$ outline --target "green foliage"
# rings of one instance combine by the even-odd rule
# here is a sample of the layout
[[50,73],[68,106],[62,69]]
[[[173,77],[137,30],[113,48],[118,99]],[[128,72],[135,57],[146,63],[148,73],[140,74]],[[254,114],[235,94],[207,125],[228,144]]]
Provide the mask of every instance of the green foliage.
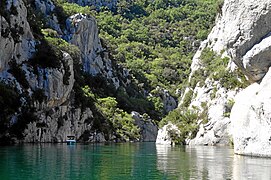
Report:
[[95,128],[107,133],[111,134],[111,133],[115,134],[117,138],[123,141],[137,140],[139,137],[139,129],[134,123],[134,119],[127,112],[122,109],[118,107],[118,103],[115,97],[108,96],[103,98],[99,97],[93,90],[94,87],[86,85],[79,89],[75,89],[75,100],[78,101],[77,103],[81,104],[81,108],[89,107],[92,111],[94,116],[94,124]]
[[[150,115],[153,119],[158,119],[162,116],[161,115],[159,111],[155,111],[155,106],[154,101],[148,98],[146,98],[140,93],[135,91],[133,87],[129,87],[131,88],[127,88],[127,92],[124,88],[119,88],[116,93],[116,99],[118,102],[118,106],[122,109],[128,112],[135,111],[136,111],[142,114],[146,113]],[[131,90],[131,92],[128,91]]]
[[233,99],[228,99],[225,110],[223,116],[226,117],[230,117],[231,110],[235,102]]
[[183,100],[182,107],[188,108],[191,102],[193,95],[193,90],[189,89],[189,90],[185,95],[184,99]]
[[[38,65],[44,68],[60,68],[63,58],[63,51],[69,53],[73,59],[74,61],[78,61],[80,57],[80,52],[77,46],[70,44],[64,40],[58,37],[57,38],[57,34],[58,33],[53,30],[49,29],[42,29],[41,32],[42,32],[44,37],[41,41],[36,47],[37,51],[35,55],[31,58],[31,62],[33,66],[37,66]],[[66,75],[64,82],[66,84],[68,84],[68,78],[70,75],[69,68],[68,66],[64,66]],[[65,61],[63,64],[65,65]]]
[[180,109],[176,109],[172,111],[164,118],[162,120],[159,124],[160,126],[161,127],[168,123],[169,122],[171,122],[177,126],[180,131],[180,136],[176,136],[176,133],[171,133],[174,142],[177,143],[185,144],[185,139],[195,137],[196,133],[198,129],[197,120],[198,122],[199,117],[197,113],[190,110],[182,111]]
[[51,47],[55,48],[59,51],[63,51],[69,53],[74,60],[78,60],[80,57],[80,51],[78,47],[69,43],[64,40],[60,38],[51,37],[47,36],[47,38],[45,35],[45,39]]
[[47,29],[41,29],[41,33],[46,37],[59,37],[58,33],[56,33],[58,32],[54,30],[49,28],[45,28]]
[[95,96],[92,92],[89,86],[87,85],[82,88],[82,89],[84,93],[84,96],[89,97],[87,98],[92,98],[94,101],[95,97]]
[[103,10],[96,15],[100,31],[100,35],[107,43],[112,52],[113,57],[124,66],[130,69],[140,83],[144,83],[150,92],[158,86],[171,90],[172,95],[181,83],[185,83],[190,71],[191,59],[193,54],[197,48],[193,42],[205,39],[215,19],[216,11],[216,0],[202,1],[186,1],[180,0],[168,1],[168,0],[145,1],[137,0],[128,2],[123,0],[118,3],[116,12],[112,12],[107,10]]
[[[166,0],[146,1],[141,0],[129,1],[119,0],[116,9],[110,11],[106,8],[101,8],[99,12],[92,12],[93,8],[88,6],[82,7],[64,0],[55,0],[56,7],[55,11],[61,24],[64,24],[67,17],[76,13],[81,13],[90,15],[94,15],[97,19],[102,40],[103,47],[110,51],[109,57],[115,64],[119,64],[129,69],[132,75],[131,82],[127,87],[116,90],[112,85],[98,75],[95,77],[83,75],[79,67],[75,74],[76,81],[74,86],[75,96],[75,104],[84,108],[89,107],[95,108],[94,102],[99,98],[116,97],[117,107],[127,112],[135,110],[141,113],[146,113],[152,117],[159,120],[165,115],[163,108],[163,104],[159,96],[147,97],[145,92],[150,92],[158,86],[170,90],[170,94],[174,96],[176,89],[180,87],[184,87],[190,72],[191,59],[198,45],[195,46],[200,40],[205,39],[215,19],[216,9],[215,0],[201,1]],[[44,53],[53,55],[50,61],[44,57],[40,58],[50,67],[58,67],[61,62],[61,55],[58,51],[68,51],[66,52],[77,54],[75,49],[59,38],[55,32],[49,29],[43,29],[42,31],[47,47],[50,51]],[[67,74],[64,82],[67,84],[69,75]],[[188,104],[192,97],[186,98],[186,104]],[[99,108],[96,107],[97,113]]]
[[201,77],[208,77],[216,81],[219,81],[222,86],[228,89],[241,88],[247,87],[249,83],[248,82],[245,77],[241,72],[240,69],[237,69],[232,72],[229,72],[231,71],[227,69],[227,67],[229,60],[227,57],[223,58],[208,48],[205,48],[202,52],[201,57],[201,61],[204,67],[204,69],[199,71],[200,72],[204,72]]
[[[63,3],[61,3],[62,9],[63,7],[63,12],[66,16],[70,16],[78,13],[85,14],[89,14],[90,16],[91,12],[91,8],[88,6],[83,7],[78,5],[79,4],[65,2]],[[58,1],[59,3],[59,0]]]
[[92,11],[93,8],[88,6],[83,7],[78,5],[79,4],[71,3],[67,2],[67,0],[53,0],[55,5],[56,5],[55,10],[54,8],[55,14],[56,14],[61,25],[64,26],[65,24],[66,19],[70,16],[79,13],[89,15],[90,15],[95,12]]
[[116,98],[110,97],[106,97],[108,98],[102,98],[98,99],[97,104],[97,105],[104,116],[112,125],[112,127],[115,131],[116,132],[116,136],[126,141],[133,140],[135,140],[139,138],[139,128],[134,124],[134,120],[131,115],[124,111],[118,108],[117,107],[117,103]]
[[161,98],[160,97],[150,96],[147,98],[151,103],[152,101],[152,104],[154,104],[155,111],[159,113],[161,115],[163,114],[164,106],[164,105]]
[[202,102],[201,105],[202,110],[199,114],[198,112],[199,115],[198,118],[201,119],[203,124],[206,124],[208,121],[208,114],[209,108],[207,104],[207,102]]
[[197,70],[193,73],[189,83],[189,87],[193,88],[194,89],[197,85],[201,87],[204,85],[204,81],[206,80],[207,76],[204,69],[199,69]]
[[60,68],[61,64],[61,61],[63,57],[63,55],[59,49],[51,44],[45,39],[43,39],[40,44],[39,43],[36,47],[37,51],[35,55],[32,57],[30,61],[31,63],[34,67],[39,66],[43,68],[48,68],[46,67],[53,68]]

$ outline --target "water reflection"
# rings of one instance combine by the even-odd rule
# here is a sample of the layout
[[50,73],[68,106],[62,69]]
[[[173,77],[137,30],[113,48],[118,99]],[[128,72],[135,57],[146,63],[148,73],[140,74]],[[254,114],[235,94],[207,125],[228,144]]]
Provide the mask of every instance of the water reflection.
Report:
[[271,159],[265,158],[256,158],[244,156],[234,155],[232,148],[226,147],[208,147],[204,146],[192,147],[175,147],[160,145],[156,145],[157,157],[157,169],[162,172],[168,174],[175,174],[176,179],[232,179],[236,180],[247,179],[271,179]]
[[250,179],[254,180],[255,179],[260,180],[260,179],[264,180],[267,179],[271,179],[271,170],[270,172],[271,166],[271,159],[269,158],[261,158],[244,156],[234,155],[233,162],[233,177],[235,180]]
[[190,179],[191,175],[191,165],[191,161],[194,161],[190,157],[186,152],[184,147],[178,146],[172,147],[169,145],[158,145],[157,143],[156,147],[157,161],[157,169],[167,176],[167,179]]
[[34,176],[37,179],[81,179],[104,180],[108,179],[117,180],[130,180],[142,180],[147,179],[156,180],[178,179],[182,180],[199,179],[232,179],[236,180],[243,179],[271,179],[271,159],[246,157],[234,155],[233,150],[227,147],[207,147],[203,146],[199,147],[172,146],[156,145],[153,143],[130,143],[125,144],[98,144],[69,146],[61,144],[47,144],[29,145],[6,147],[0,147],[0,179],[29,179]]

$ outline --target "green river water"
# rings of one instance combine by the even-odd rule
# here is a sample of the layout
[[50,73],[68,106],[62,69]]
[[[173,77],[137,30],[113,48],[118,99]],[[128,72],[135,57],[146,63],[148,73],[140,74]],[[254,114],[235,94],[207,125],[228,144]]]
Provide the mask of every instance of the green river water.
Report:
[[46,180],[71,179],[126,180],[132,179],[135,180],[154,180],[179,179],[177,180],[200,179],[257,179],[271,179],[271,159],[246,157],[233,154],[233,149],[226,147],[209,147],[201,146],[197,147],[181,146],[177,146],[173,147],[169,146],[155,145],[155,143],[121,143],[119,144],[87,144],[89,145],[77,144],[71,147],[64,144],[29,144],[12,146],[0,147],[0,180],[17,179],[28,179],[33,180],[37,179]]

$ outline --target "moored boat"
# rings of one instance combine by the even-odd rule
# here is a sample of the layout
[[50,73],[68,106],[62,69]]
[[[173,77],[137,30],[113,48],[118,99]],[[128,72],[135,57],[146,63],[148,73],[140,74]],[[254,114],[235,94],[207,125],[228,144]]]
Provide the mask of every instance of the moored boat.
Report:
[[67,145],[74,145],[76,142],[75,136],[67,136],[67,140],[66,141]]

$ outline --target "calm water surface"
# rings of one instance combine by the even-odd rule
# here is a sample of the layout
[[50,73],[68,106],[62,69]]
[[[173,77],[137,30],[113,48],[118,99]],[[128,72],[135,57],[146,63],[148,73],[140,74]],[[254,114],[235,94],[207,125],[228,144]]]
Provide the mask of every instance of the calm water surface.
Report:
[[271,179],[271,159],[257,158],[239,156],[233,154],[233,150],[228,147],[191,147],[177,146],[173,147],[167,146],[156,146],[155,143],[126,143],[122,144],[97,144],[68,146],[64,144],[49,144],[27,145],[22,145],[7,147],[0,147],[0,180],[17,179],[44,179],[48,180],[63,179],[77,179],[126,180],[131,179],[138,180],[151,179],[149,180],[160,179],[215,179],[213,180],[222,179]]

